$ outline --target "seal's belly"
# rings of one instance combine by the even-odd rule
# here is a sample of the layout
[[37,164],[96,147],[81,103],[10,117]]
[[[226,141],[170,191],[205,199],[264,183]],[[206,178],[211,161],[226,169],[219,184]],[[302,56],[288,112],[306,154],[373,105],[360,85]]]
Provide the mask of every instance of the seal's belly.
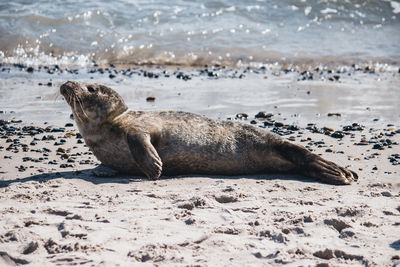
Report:
[[131,174],[136,175],[142,174],[133,159],[129,149],[128,145],[125,141],[121,140],[114,140],[113,142],[109,142],[105,141],[93,146],[92,149],[93,153],[96,157],[99,160],[105,165],[113,169],[123,173],[127,173]]

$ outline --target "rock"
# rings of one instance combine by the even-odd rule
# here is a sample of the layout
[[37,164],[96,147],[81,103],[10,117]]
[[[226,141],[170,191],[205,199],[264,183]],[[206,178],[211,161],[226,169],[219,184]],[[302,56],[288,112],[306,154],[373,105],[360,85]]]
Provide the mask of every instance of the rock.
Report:
[[324,222],[327,225],[333,226],[338,232],[341,232],[343,229],[351,227],[350,225],[340,220],[334,219],[325,219]]
[[314,221],[311,216],[305,216],[303,219],[304,222],[306,223],[310,223]]
[[392,195],[389,191],[385,191],[380,193],[382,194],[380,195],[387,197],[392,197]]
[[146,98],[146,101],[149,102],[154,102],[156,98],[152,96],[150,96]]
[[236,115],[237,120],[238,119],[242,119],[246,120],[248,118],[248,114],[244,113],[239,113],[237,114]]
[[322,259],[329,260],[333,258],[334,258],[334,256],[333,251],[327,248],[327,249],[319,251],[314,252],[313,254],[314,256]]
[[343,132],[339,131],[336,131],[330,135],[331,137],[336,138],[343,138],[345,136]]
[[226,203],[237,202],[238,200],[239,199],[235,196],[227,195],[223,195],[219,196],[215,196],[215,200],[220,203]]
[[31,242],[24,248],[22,253],[25,254],[30,254],[34,252],[38,247],[38,243],[33,241]]
[[272,117],[273,115],[272,113],[268,113],[260,111],[261,112],[258,112],[255,116],[255,118],[260,119],[260,118],[264,119]]

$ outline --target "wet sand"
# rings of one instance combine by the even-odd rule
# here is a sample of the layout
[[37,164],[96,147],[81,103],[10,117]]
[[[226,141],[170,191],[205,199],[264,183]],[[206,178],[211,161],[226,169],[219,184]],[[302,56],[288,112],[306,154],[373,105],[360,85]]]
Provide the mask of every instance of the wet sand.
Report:
[[[144,77],[144,73],[125,76],[121,72],[110,78],[108,73],[52,74],[15,69],[7,74],[2,74],[0,96],[2,111],[0,147],[0,264],[5,265],[102,265],[109,266],[145,263],[159,265],[186,265],[351,266],[391,266],[400,261],[400,243],[399,236],[400,214],[399,145],[400,141],[397,102],[399,73],[372,73],[361,70],[335,78],[328,73],[309,80],[309,73],[295,72],[237,73],[234,79],[227,77],[235,72],[220,73],[220,79],[197,71],[186,71],[178,78],[179,73],[170,72],[170,77]],[[69,119],[70,109],[62,99],[53,100],[59,83],[70,79],[89,80],[92,74],[94,79],[111,86],[122,94],[130,108],[147,109],[178,109],[197,112],[215,118],[236,120],[240,123],[250,123],[274,132],[358,173],[360,177],[359,181],[349,186],[332,186],[294,175],[269,175],[218,177],[193,176],[165,177],[157,181],[150,181],[141,177],[95,178],[90,171],[99,163],[83,143],[73,122]],[[256,116],[260,111],[266,111],[274,116]],[[384,94],[371,95],[378,86]],[[148,96],[156,97],[154,101],[145,101]],[[160,75],[164,70],[152,70]]]

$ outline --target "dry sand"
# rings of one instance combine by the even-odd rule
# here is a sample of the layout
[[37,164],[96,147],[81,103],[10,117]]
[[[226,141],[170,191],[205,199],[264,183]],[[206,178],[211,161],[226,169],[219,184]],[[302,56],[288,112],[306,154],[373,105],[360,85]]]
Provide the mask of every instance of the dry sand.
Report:
[[[48,85],[38,85],[38,80],[44,83],[51,77],[39,72],[34,80],[28,73],[15,73],[1,75],[0,84],[0,99],[6,114],[2,114],[4,119],[23,118],[23,122],[0,121],[0,266],[15,265],[43,266],[66,265],[101,266],[166,265],[235,266],[393,266],[400,263],[400,178],[398,161],[400,137],[398,124],[387,126],[400,115],[396,100],[399,95],[398,74],[372,74],[347,80],[344,74],[339,82],[321,81],[305,81],[268,74],[268,78],[242,79],[229,81],[198,78],[186,83],[177,79],[141,80],[122,80],[118,83],[107,78],[108,84],[119,89],[131,108],[155,109],[169,107],[197,112],[225,119],[236,112],[249,112],[249,122],[262,107],[271,106],[276,118],[288,124],[297,123],[304,128],[310,121],[339,130],[359,116],[366,127],[360,131],[349,129],[341,139],[304,129],[294,130],[283,137],[308,147],[328,159],[357,171],[360,177],[359,181],[349,186],[333,186],[293,175],[267,175],[224,177],[166,177],[153,181],[138,177],[95,178],[90,171],[99,163],[83,144],[74,126],[64,127],[70,111],[62,100],[49,100]],[[51,76],[53,85],[75,77],[73,73]],[[144,99],[150,95],[156,96],[156,103],[146,103]],[[327,117],[327,112],[343,112],[341,117]],[[383,150],[373,149],[382,139],[385,144]],[[388,94],[373,94],[375,86]],[[239,93],[247,86],[252,94]],[[52,125],[44,124],[43,117],[47,117]],[[128,91],[132,83],[139,89]],[[332,103],[331,99],[339,99],[338,105]],[[286,126],[277,128],[287,133]],[[36,121],[32,125],[25,121]]]

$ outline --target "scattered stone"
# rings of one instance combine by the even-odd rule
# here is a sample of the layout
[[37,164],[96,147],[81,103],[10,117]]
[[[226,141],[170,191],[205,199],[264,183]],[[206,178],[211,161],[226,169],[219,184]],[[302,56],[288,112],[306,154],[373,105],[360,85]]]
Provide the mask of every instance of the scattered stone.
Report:
[[339,131],[335,131],[335,132],[331,134],[331,137],[336,138],[343,138],[345,136],[343,132]]
[[149,102],[154,102],[156,98],[152,96],[150,96],[146,98],[146,101]]
[[236,115],[237,120],[238,119],[242,119],[247,120],[248,116],[248,114],[244,113],[239,113],[237,114]]
[[38,247],[38,243],[33,241],[31,241],[23,250],[22,254],[30,254],[34,252]]
[[265,119],[270,118],[274,115],[272,113],[268,113],[261,111],[259,112],[255,115],[255,118],[260,119]]
[[220,203],[228,203],[237,202],[238,200],[239,199],[235,196],[229,195],[223,195],[219,196],[215,196],[215,200]]
[[329,260],[335,257],[334,256],[334,255],[332,250],[327,248],[325,250],[317,251],[313,253],[314,256],[322,259]]
[[305,216],[303,219],[304,222],[306,223],[310,223],[314,221],[310,215],[309,216]]
[[385,191],[380,193],[382,194],[380,195],[387,197],[392,197],[392,195],[389,191]]
[[324,222],[327,225],[333,226],[336,230],[340,233],[343,229],[351,227],[350,225],[340,220],[334,219],[325,219]]

